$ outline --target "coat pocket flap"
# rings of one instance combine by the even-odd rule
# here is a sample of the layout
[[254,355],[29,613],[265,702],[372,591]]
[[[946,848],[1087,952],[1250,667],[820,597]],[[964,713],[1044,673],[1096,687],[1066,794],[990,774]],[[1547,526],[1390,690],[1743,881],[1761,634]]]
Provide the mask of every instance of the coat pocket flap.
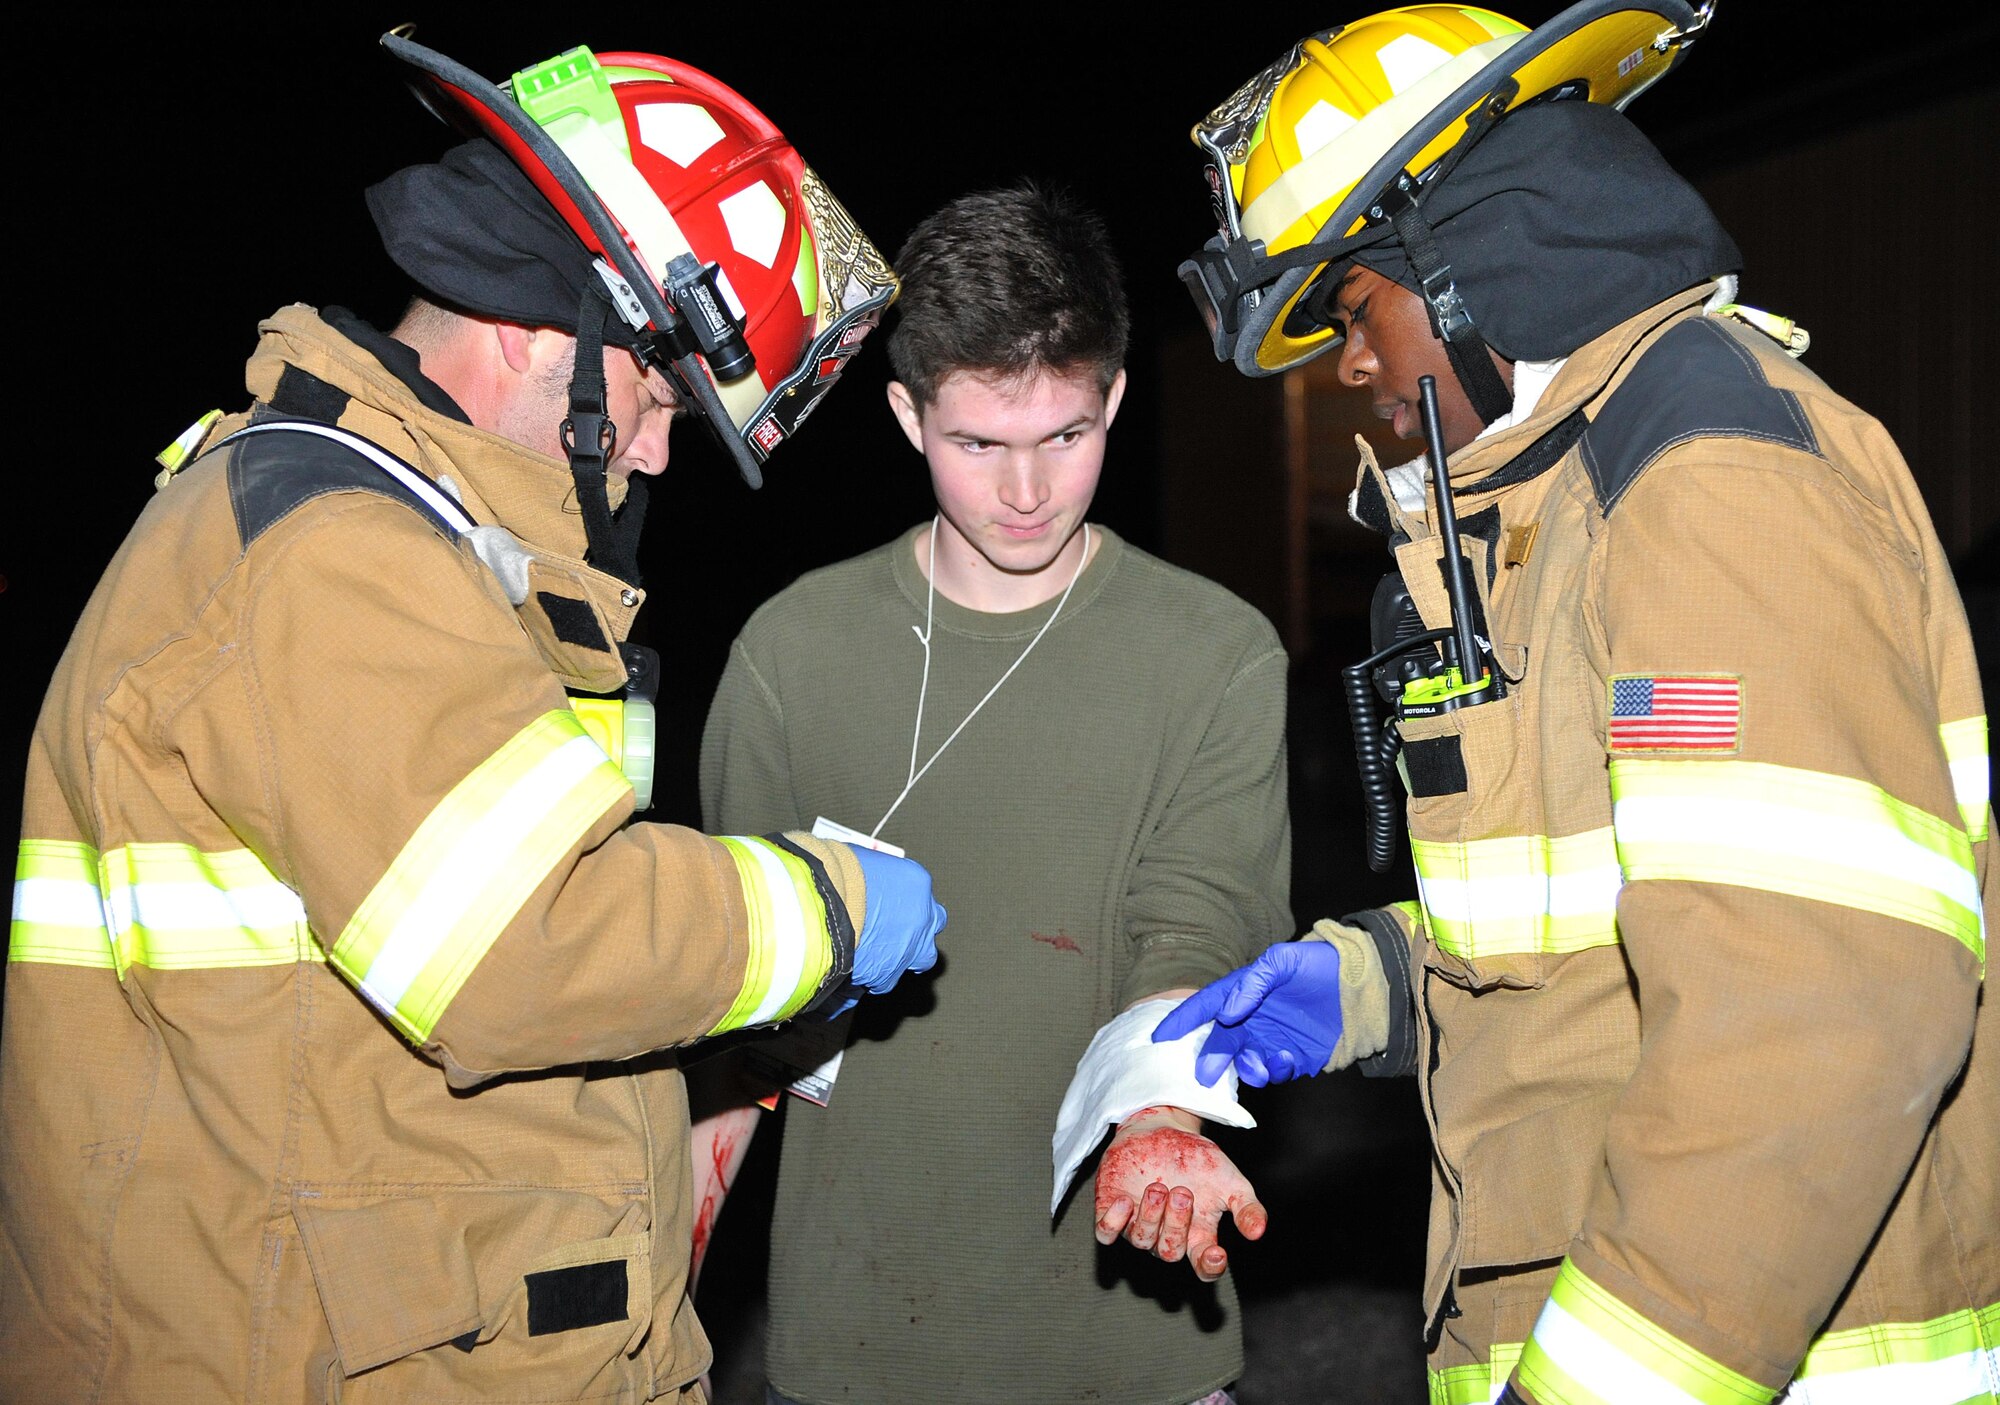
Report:
[[479,1294],[473,1266],[461,1233],[454,1235],[435,1200],[410,1197],[357,1206],[327,1206],[299,1200],[292,1209],[344,1373],[353,1375],[480,1328]]
[[1612,1090],[1546,1109],[1482,1134],[1468,1147],[1462,1170],[1462,1237],[1458,1261],[1461,1268],[1502,1267],[1563,1258],[1581,1223],[1601,1165],[1606,1129],[1618,1091]]
[[580,574],[536,557],[528,563],[528,597],[516,611],[544,659],[565,685],[588,693],[611,694],[625,687],[628,668],[618,647],[619,629]]

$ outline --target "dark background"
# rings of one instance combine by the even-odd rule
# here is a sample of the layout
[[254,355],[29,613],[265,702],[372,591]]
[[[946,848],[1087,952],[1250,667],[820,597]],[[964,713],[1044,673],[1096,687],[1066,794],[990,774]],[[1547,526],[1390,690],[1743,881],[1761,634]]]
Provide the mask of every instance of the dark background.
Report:
[[[13,795],[42,687],[99,572],[152,490],[152,454],[204,410],[237,407],[257,320],[287,301],[342,303],[387,326],[407,294],[377,245],[358,194],[364,184],[443,149],[445,132],[412,101],[374,39],[389,24],[416,19],[418,39],[496,79],[579,42],[672,53],[740,88],[779,124],[887,254],[943,198],[1028,175],[1070,187],[1102,211],[1127,272],[1133,315],[1132,375],[1095,514],[1137,543],[1208,568],[1270,608],[1217,562],[1254,557],[1275,526],[1239,506],[1227,420],[1212,466],[1168,495],[1164,349],[1187,341],[1195,322],[1173,268],[1212,231],[1190,124],[1301,33],[1341,17],[1342,7],[1212,6],[1171,24],[1157,8],[1029,5],[825,10],[717,5],[511,11],[429,5],[240,13],[204,8],[42,10],[20,39],[10,266],[12,460],[0,523],[0,790]],[[1810,365],[1890,426],[1918,472],[1986,643],[1994,621],[1994,261],[1995,23],[1969,5],[1952,18],[1733,0],[1679,71],[1637,102],[1632,115],[1707,194],[1747,254],[1743,300],[1796,316],[1816,334]],[[1252,1100],[1265,1128],[1232,1141],[1274,1209],[1271,1238],[1237,1257],[1251,1337],[1250,1401],[1420,1399],[1413,1326],[1428,1160],[1412,1089],[1329,1078]],[[641,632],[666,655],[659,817],[694,823],[694,744],[728,641],[753,607],[805,569],[872,547],[930,511],[927,479],[884,407],[880,345],[865,353],[752,495],[694,427],[675,434],[673,469],[655,488],[644,561],[652,597]],[[1360,867],[1357,800],[1330,668],[1362,650],[1338,612],[1294,639],[1295,907],[1302,920],[1405,894]],[[719,1239],[704,1302],[730,1392],[751,1372],[772,1144],[766,1136]],[[1199,365],[1174,393],[1244,404],[1229,369]],[[1537,23],[1558,7],[1537,3],[1510,12]]]

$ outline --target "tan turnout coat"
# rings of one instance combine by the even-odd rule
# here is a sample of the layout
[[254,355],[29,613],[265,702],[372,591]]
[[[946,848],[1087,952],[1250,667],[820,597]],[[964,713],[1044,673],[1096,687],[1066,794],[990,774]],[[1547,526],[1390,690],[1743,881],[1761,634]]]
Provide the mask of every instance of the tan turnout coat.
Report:
[[[521,609],[470,544],[383,487],[387,479],[347,450],[288,431],[213,449],[245,416],[222,421],[202,457],[153,499],[102,579],[51,684],[30,757],[0,1069],[0,1397],[20,1401],[641,1400],[687,1393],[710,1354],[685,1293],[690,1224],[686,1101],[669,1047],[798,1001],[763,1000],[768,954],[752,926],[742,852],[683,828],[627,823],[633,791],[577,725],[563,685],[604,693],[624,677],[618,651],[642,597],[588,566],[566,466],[428,407],[372,354],[300,306],[265,322],[247,382],[260,405],[335,422],[442,482],[480,524],[502,524],[532,552]],[[843,851],[821,854],[860,910],[857,874]]]
[[[1757,331],[1702,313],[1703,288],[1651,308],[1571,356],[1526,423],[1472,443],[1450,462],[1462,539],[1510,688],[1503,700],[1400,726],[1422,900],[1396,913],[1413,943],[1418,1070],[1437,1149],[1428,1283],[1434,1401],[1488,1401],[1504,1380],[1541,1405],[1634,1401],[1763,1402],[1794,1379],[1791,1401],[1991,1402],[2000,1379],[2000,1032],[1982,986],[1994,887],[1985,714],[1965,615],[1923,504],[1887,433]],[[1428,518],[1369,460],[1356,507],[1408,541],[1395,552],[1429,628],[1446,623],[1439,545]],[[1546,472],[1494,488],[1483,481],[1580,408],[1590,429]]]

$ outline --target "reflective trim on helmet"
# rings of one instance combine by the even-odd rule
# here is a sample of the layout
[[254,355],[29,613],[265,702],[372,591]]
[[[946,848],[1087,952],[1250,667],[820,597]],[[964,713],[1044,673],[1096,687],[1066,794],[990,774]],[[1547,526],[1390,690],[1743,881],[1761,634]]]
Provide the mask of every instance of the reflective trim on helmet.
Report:
[[471,972],[532,892],[606,811],[630,795],[629,783],[568,708],[548,712],[530,723],[456,785],[423,821],[353,915],[330,954],[334,964],[411,1042],[423,1043]]
[[1627,881],[1693,881],[1741,886],[1854,908],[1922,926],[1953,937],[1984,963],[1984,914],[1970,840],[1965,831],[1865,781],[1753,761],[1612,759],[1609,770],[1618,853]]
[[827,912],[809,866],[769,839],[746,836],[718,837],[734,860],[748,917],[747,957],[742,986],[730,1008],[709,1034],[774,1023],[790,1017],[811,1001],[832,968],[834,955]]
[[809,227],[802,226],[800,246],[793,274],[792,282],[803,312],[817,316],[821,303],[817,245]]
[[1778,1394],[1680,1340],[1597,1284],[1566,1259],[1518,1364],[1520,1378],[1541,1405],[1766,1405]]
[[[1289,168],[1242,210],[1244,236],[1262,240],[1275,251],[1292,245],[1283,237],[1335,192],[1352,188],[1395,144],[1454,91],[1525,36],[1525,32],[1500,35],[1450,58],[1429,73],[1354,121],[1347,130]],[[1306,239],[1320,231],[1308,228]],[[1337,236],[1350,230],[1331,230]]]
[[728,413],[730,421],[740,430],[749,427],[769,397],[760,377],[752,373],[729,382],[714,382],[718,397]]
[[1987,718],[1984,714],[1944,724],[1940,728],[1941,739],[1952,776],[1956,798],[1969,838],[1975,844],[1986,841],[1990,835],[1991,779]]
[[663,285],[672,258],[694,252],[675,218],[633,163],[624,118],[605,74],[591,50],[581,47],[514,74],[510,89],[523,111],[548,134],[614,216],[653,276],[654,287]]
[[1442,950],[1467,960],[1506,954],[1565,953],[1620,943],[1615,909],[1623,880],[1611,829],[1607,827],[1556,838],[1538,835],[1495,838],[1463,843],[1411,840],[1427,930]]

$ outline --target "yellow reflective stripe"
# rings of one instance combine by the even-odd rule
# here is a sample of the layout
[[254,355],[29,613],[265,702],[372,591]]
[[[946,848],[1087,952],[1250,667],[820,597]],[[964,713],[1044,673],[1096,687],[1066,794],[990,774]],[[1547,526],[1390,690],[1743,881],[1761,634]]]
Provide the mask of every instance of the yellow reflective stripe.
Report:
[[1981,715],[1944,724],[1938,729],[1952,777],[1956,799],[1970,840],[1975,844],[1986,841],[1990,833],[1991,779],[1987,716]]
[[309,929],[301,899],[246,848],[210,853],[182,843],[133,843],[104,853],[99,865],[105,911],[121,976],[134,963],[158,970],[284,965],[325,959]]
[[114,963],[97,876],[97,853],[90,845],[72,841],[25,839],[19,845],[8,956],[9,962],[28,962],[113,969]]
[[1965,832],[1865,781],[1762,762],[1617,759],[1609,764],[1618,852],[1628,880],[1678,880],[1729,884],[1814,899],[1907,921],[1952,936],[1984,961],[1983,909],[1969,840]]
[[1489,1362],[1449,1368],[1428,1373],[1430,1405],[1492,1405],[1510,1377],[1523,1349],[1523,1343],[1496,1343],[1489,1348]]
[[625,703],[622,699],[573,696],[570,700],[570,708],[577,716],[585,732],[596,741],[614,763],[622,763]]
[[718,837],[734,861],[748,914],[748,953],[742,986],[733,1004],[709,1034],[786,1020],[814,997],[832,965],[833,954],[826,910],[809,867],[795,855],[762,838],[742,836]]
[[333,962],[406,1037],[421,1044],[486,951],[537,886],[597,820],[630,791],[625,779],[569,709],[551,711],[530,723],[456,785],[425,819],[353,915],[332,951]]
[[1786,1397],[1786,1405],[1870,1405],[1891,1400],[1900,1405],[1957,1405],[1966,1401],[1992,1401],[2000,1381],[2000,1303],[1976,1310],[1967,1309],[1921,1323],[1887,1323],[1827,1334],[1816,1341],[1807,1354]]
[[89,845],[70,841],[23,840],[18,865],[10,959],[113,969],[121,976],[134,964],[162,971],[283,965],[325,959],[308,926],[301,901],[246,848],[210,853],[182,843],[134,843],[99,856]]
[[1466,959],[1505,954],[1570,952],[1618,943],[1616,900],[1623,879],[1610,827],[1568,836],[1514,836],[1459,843],[1412,840],[1423,906],[1430,934],[1442,949]]
[[174,475],[184,467],[193,451],[199,446],[214,424],[220,420],[223,412],[219,409],[213,409],[200,417],[154,457],[162,470],[155,478],[155,488],[164,488]]
[[1639,1400],[1649,1405],[1767,1405],[1777,1394],[1679,1340],[1630,1307],[1565,1261],[1519,1362],[1519,1377],[1541,1405],[1628,1405]]

